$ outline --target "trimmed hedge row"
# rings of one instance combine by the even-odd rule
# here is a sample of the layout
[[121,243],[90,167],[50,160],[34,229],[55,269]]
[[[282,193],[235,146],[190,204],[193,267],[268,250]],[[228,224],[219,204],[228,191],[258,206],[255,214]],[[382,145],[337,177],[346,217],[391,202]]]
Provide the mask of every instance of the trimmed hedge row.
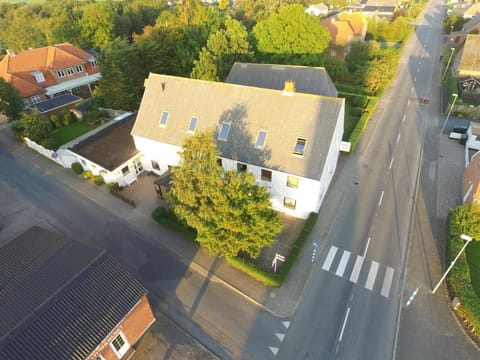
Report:
[[[458,260],[452,268],[447,278],[450,291],[452,296],[457,296],[460,300],[461,304],[456,310],[462,318],[467,319],[469,323],[473,326],[472,332],[475,333],[480,329],[480,300],[472,285],[470,274],[470,270],[466,254],[462,253]],[[460,238],[461,230],[458,225],[454,223],[449,215],[447,226],[447,249],[446,263],[450,264],[465,243]],[[472,247],[480,247],[480,243],[476,241],[472,241],[467,248],[467,252],[472,250]]]

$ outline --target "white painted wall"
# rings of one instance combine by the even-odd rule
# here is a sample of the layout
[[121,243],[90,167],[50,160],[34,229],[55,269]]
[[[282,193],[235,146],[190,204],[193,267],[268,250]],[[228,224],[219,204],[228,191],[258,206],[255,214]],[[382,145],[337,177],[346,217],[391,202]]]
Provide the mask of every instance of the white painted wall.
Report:
[[[141,137],[133,136],[136,148],[144,155],[147,160],[144,161],[144,165],[147,170],[152,171],[158,174],[162,174],[168,170],[168,166],[177,165],[180,160],[178,153],[181,152],[182,148],[172,145]],[[156,160],[160,167],[160,171],[153,169],[151,164],[151,160]]]

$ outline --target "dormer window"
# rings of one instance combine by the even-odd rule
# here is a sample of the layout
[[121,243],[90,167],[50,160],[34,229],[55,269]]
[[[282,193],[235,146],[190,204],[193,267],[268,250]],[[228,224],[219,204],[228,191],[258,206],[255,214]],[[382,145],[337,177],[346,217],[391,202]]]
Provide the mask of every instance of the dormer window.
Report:
[[40,83],[45,81],[45,78],[43,73],[39,71],[35,71],[31,73],[30,74],[34,76],[37,83]]
[[258,132],[257,139],[255,145],[255,147],[259,149],[263,149],[265,145],[267,133],[265,130],[261,130]]
[[296,141],[296,142],[293,153],[294,155],[303,156],[304,154],[306,143],[307,139],[302,137],[298,137]]
[[192,116],[190,122],[188,129],[189,134],[190,133],[194,133],[196,129],[198,121],[199,118],[196,116]]
[[59,69],[61,70],[57,70],[56,73],[58,78],[62,78],[65,77],[65,73],[63,69]]
[[223,123],[222,126],[221,130],[218,137],[219,140],[226,141],[228,136],[228,135],[231,125],[230,123]]
[[81,65],[76,65],[75,69],[77,73],[79,73],[83,72],[83,65],[79,64]]
[[166,127],[166,126],[168,119],[168,115],[169,115],[168,111],[163,111],[161,117],[159,125],[161,127]]

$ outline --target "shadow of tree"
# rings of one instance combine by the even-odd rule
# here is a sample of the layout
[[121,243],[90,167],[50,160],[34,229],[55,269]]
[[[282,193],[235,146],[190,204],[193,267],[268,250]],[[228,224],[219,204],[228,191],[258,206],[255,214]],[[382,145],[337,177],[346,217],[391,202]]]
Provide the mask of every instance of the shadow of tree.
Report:
[[[220,117],[218,124],[219,124],[214,133],[215,138],[217,139],[223,123],[230,123],[230,128],[227,141],[218,141],[217,146],[223,157],[259,166],[267,166],[268,161],[271,157],[271,149],[267,146],[261,148],[255,146],[256,138],[254,139],[248,125],[248,113],[246,104],[235,104],[232,108],[225,110]],[[269,169],[276,169],[270,164],[268,164]]]

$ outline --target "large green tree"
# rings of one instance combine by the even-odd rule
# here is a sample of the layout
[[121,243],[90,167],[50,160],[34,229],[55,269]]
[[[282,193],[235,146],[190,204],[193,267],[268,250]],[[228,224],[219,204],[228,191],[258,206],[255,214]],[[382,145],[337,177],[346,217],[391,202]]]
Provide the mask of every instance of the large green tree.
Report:
[[258,23],[253,29],[253,36],[256,42],[258,57],[263,61],[292,64],[319,66],[323,64],[323,59],[324,53],[329,44],[330,36],[328,30],[321,25],[317,17],[306,13],[303,5],[287,5],[280,7],[279,12],[272,14],[269,18]]
[[34,109],[30,114],[24,113],[22,117],[22,121],[24,125],[24,135],[33,141],[37,142],[37,143],[49,136],[49,135],[53,129],[53,125],[47,117],[39,112],[35,107]]
[[93,3],[83,6],[82,11],[83,13],[79,23],[82,41],[84,47],[92,47],[100,50],[103,47],[114,38],[114,13],[108,3],[101,3]]
[[14,88],[11,84],[7,82],[2,78],[0,76],[0,112],[6,115],[10,121],[19,119],[21,113],[23,109],[23,101],[20,94],[18,90]]
[[252,54],[248,40],[248,34],[246,28],[238,21],[227,17],[225,24],[225,28],[218,31],[210,35],[207,44],[200,53],[199,60],[194,61],[194,67],[191,76],[193,78],[216,81],[225,80],[232,66],[235,61],[247,61],[252,58]]
[[255,258],[259,255],[261,249],[273,243],[282,226],[277,214],[271,208],[270,197],[266,189],[257,185],[253,176],[249,173],[239,173],[235,171],[224,171],[217,161],[218,154],[213,138],[213,132],[207,131],[195,135],[186,139],[181,154],[181,162],[179,166],[172,169],[172,175],[171,188],[167,196],[175,214],[188,225],[197,230],[197,240],[208,253],[226,256],[235,256],[241,253],[246,253]]
[[145,69],[141,69],[143,65],[139,55],[139,49],[135,46],[131,46],[126,39],[117,38],[106,45],[100,53],[98,58],[100,67],[102,70],[102,76],[96,89],[95,95],[100,96],[105,101],[105,105],[117,109],[134,111],[138,109],[143,92],[143,85],[145,77]]

